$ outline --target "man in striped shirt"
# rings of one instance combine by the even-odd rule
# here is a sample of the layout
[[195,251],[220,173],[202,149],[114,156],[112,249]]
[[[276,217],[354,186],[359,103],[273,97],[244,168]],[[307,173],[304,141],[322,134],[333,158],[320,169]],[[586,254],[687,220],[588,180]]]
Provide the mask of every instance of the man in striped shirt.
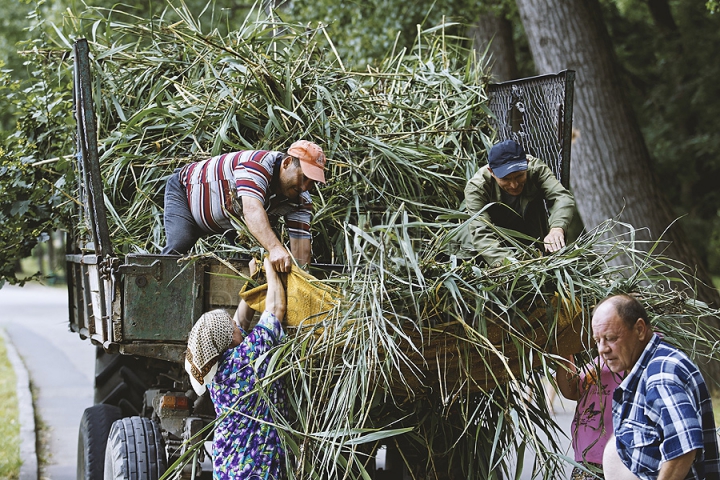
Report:
[[317,182],[325,183],[324,169],[326,160],[322,149],[314,143],[301,139],[291,145],[286,153],[275,151],[243,151],[225,154],[189,164],[175,171],[168,179],[165,191],[164,225],[167,239],[162,254],[186,254],[203,235],[237,229],[241,220],[253,236],[267,250],[270,261],[277,272],[289,272],[293,259],[271,227],[283,216],[290,239],[290,251],[301,266],[310,263],[311,249],[310,223],[312,214],[312,202],[308,190]]

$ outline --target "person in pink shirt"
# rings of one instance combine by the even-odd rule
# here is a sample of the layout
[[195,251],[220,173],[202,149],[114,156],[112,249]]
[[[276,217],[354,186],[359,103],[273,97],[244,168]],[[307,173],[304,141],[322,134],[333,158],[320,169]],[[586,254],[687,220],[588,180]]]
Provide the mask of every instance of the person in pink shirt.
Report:
[[603,361],[596,357],[578,372],[572,356],[566,358],[567,362],[567,369],[560,367],[556,374],[556,382],[561,393],[566,399],[578,401],[571,429],[571,435],[576,461],[586,468],[574,467],[571,480],[592,480],[603,479],[602,468],[603,450],[613,433],[612,404],[614,390],[622,381],[621,376],[610,371]]

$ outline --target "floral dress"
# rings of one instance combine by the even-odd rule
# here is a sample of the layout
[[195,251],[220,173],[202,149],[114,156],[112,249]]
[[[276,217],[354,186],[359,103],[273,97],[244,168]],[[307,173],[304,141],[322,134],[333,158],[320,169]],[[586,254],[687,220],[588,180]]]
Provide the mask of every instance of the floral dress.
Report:
[[222,353],[218,365],[218,370],[212,383],[208,386],[218,419],[227,412],[226,416],[218,420],[215,427],[213,446],[214,479],[276,480],[284,478],[285,453],[271,414],[271,409],[286,415],[286,401],[281,379],[266,388],[269,402],[256,393],[241,399],[254,389],[257,381],[265,376],[270,356],[256,363],[256,359],[281,341],[284,335],[280,322],[272,313],[265,311],[254,329],[246,336],[241,344]]

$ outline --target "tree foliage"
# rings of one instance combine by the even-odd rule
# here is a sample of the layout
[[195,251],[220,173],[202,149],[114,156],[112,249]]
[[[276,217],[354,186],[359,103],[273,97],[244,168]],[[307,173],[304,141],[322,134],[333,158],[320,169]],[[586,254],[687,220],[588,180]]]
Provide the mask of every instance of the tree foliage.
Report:
[[0,282],[7,280],[13,283],[18,281],[15,275],[15,264],[19,259],[29,256],[36,243],[45,239],[48,233],[65,226],[68,221],[67,210],[60,207],[71,200],[66,191],[66,182],[73,182],[72,167],[66,158],[57,158],[72,151],[72,141],[70,133],[73,129],[71,97],[71,80],[67,74],[53,77],[46,61],[41,58],[33,71],[36,76],[31,84],[10,80],[8,73],[1,73],[3,82],[0,88],[0,104],[19,113],[15,130],[5,136],[0,148],[0,223],[3,227],[0,232]]
[[[343,2],[328,0],[294,0],[290,2],[278,2],[280,18],[307,23],[320,23],[325,25],[340,54],[348,66],[361,69],[383,59],[389,52],[412,48],[418,32],[430,26],[442,24],[453,24],[448,33],[465,36],[468,29],[476,24],[480,16],[490,14],[511,19],[514,27],[514,38],[518,63],[522,74],[530,77],[533,73],[532,61],[514,0],[486,0],[480,1],[458,0],[425,0],[413,2],[406,2],[391,0],[378,0]],[[487,46],[483,45],[478,48],[483,51]]]
[[448,33],[463,33],[463,25],[468,24],[473,15],[477,14],[482,7],[482,3],[448,0],[409,2],[402,2],[383,0],[341,2],[329,1],[320,2],[300,1],[288,2],[281,10],[282,17],[297,19],[313,24],[320,22],[326,25],[327,30],[337,45],[342,56],[350,65],[360,67],[377,62],[391,52],[411,47],[419,32],[431,26],[443,23],[452,23],[455,27],[448,29]]
[[720,46],[720,18],[698,7],[696,2],[682,0],[673,2],[634,0],[605,2],[604,14],[618,58],[626,76],[628,90],[653,159],[655,172],[671,202],[691,242],[712,272],[720,272],[720,191],[715,183],[720,174],[720,86],[717,80],[720,70],[714,54]]

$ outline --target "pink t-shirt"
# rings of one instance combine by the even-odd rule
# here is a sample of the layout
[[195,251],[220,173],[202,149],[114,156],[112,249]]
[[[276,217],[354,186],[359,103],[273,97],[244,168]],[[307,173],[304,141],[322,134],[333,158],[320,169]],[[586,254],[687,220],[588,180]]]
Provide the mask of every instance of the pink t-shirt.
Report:
[[597,382],[598,370],[597,365],[599,360],[597,357],[580,372],[579,381],[579,397],[572,425],[572,442],[575,453],[575,460],[601,464],[605,445],[613,432],[612,413],[612,396],[615,389],[622,381],[621,376],[611,372],[603,361],[600,371],[600,383]]

